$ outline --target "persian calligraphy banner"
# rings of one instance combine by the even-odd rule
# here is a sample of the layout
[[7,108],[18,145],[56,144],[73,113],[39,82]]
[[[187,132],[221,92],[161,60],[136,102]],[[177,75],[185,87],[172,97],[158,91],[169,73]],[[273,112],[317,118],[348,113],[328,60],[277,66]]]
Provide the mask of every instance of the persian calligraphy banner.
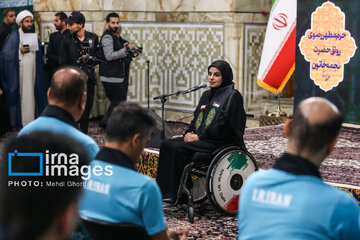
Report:
[[297,37],[295,79],[295,108],[301,100],[313,96],[319,96],[327,98],[335,104],[341,111],[347,123],[351,123],[360,124],[360,88],[360,83],[359,78],[360,70],[358,65],[359,59],[357,49],[357,43],[360,38],[360,20],[357,15],[360,10],[360,2],[356,0],[342,1],[343,0],[323,1],[304,0],[298,1],[297,12]]
[[316,11],[312,13],[311,28],[305,32],[305,34],[301,39],[299,45],[301,53],[304,55],[305,59],[311,63],[310,68],[310,77],[323,91],[328,91],[337,86],[343,80],[344,72],[344,64],[348,63],[355,53],[357,47],[356,46],[354,38],[352,38],[350,32],[345,29],[345,14],[331,2],[326,2],[316,9]]
[[297,0],[273,0],[272,8],[270,14],[267,26],[264,45],[259,68],[257,80],[258,85],[267,90],[277,94],[281,92],[294,71],[295,67],[296,28],[296,10]]

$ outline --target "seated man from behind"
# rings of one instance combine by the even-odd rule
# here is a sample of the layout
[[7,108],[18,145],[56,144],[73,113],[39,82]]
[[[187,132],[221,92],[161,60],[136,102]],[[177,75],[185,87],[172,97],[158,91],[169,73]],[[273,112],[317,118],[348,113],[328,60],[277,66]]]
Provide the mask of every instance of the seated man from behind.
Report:
[[[47,173],[46,169],[50,166],[55,166],[46,162],[46,156],[61,155],[61,159],[75,157],[75,153],[78,160],[67,164],[61,164],[62,168],[72,169],[86,167],[89,162],[87,151],[83,146],[74,140],[64,135],[47,132],[36,132],[13,139],[7,144],[2,155],[0,171],[0,239],[13,240],[62,240],[69,239],[72,232],[78,221],[78,203],[82,188],[83,181],[81,174],[76,174],[68,175],[57,172],[53,175]],[[43,157],[42,165],[44,173],[39,176],[26,176],[26,173],[34,173],[34,171],[40,173],[39,169],[40,157],[35,158],[21,156],[22,153],[41,153]],[[55,157],[54,159],[57,164],[60,158]],[[9,154],[12,155],[10,159]]]
[[30,123],[19,132],[19,136],[36,131],[49,131],[57,133],[61,133],[69,136],[85,146],[89,153],[90,159],[94,159],[99,150],[97,145],[94,140],[77,129],[77,122],[82,115],[85,108],[86,98],[86,88],[87,76],[83,71],[76,67],[64,67],[55,72],[52,78],[51,85],[47,93],[49,105],[45,108],[40,117]]
[[337,107],[324,98],[312,97],[301,102],[297,108],[292,121],[288,121],[284,127],[285,135],[288,139],[287,151],[278,159],[272,169],[257,172],[250,176],[244,185],[241,193],[239,207],[239,239],[352,239],[356,240],[360,239],[360,214],[359,207],[355,200],[347,193],[337,189],[323,182],[319,172],[320,165],[333,149],[336,143],[336,139],[341,127],[342,117]]
[[[145,145],[150,139],[155,122],[151,117],[148,112],[137,104],[124,102],[114,109],[107,123],[105,145],[100,151],[91,165],[98,165],[105,168],[108,165],[112,166],[113,172],[112,176],[96,176],[94,173],[86,183],[84,194],[80,206],[80,215],[86,218],[94,219],[114,223],[133,223],[144,227],[153,240],[168,239],[162,205],[161,194],[158,186],[154,180],[147,176],[139,173],[135,170],[134,165],[139,158]],[[182,234],[181,232],[173,233],[174,239],[178,239]]]

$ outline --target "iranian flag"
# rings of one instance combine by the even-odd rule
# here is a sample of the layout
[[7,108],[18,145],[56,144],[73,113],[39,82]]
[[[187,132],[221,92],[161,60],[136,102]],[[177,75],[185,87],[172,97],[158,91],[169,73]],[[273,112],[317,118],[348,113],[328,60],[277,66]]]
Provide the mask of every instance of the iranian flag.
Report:
[[264,45],[261,58],[257,81],[258,85],[265,89],[274,93],[274,94],[278,94],[282,91],[295,69],[295,59],[296,37],[296,24],[297,4],[297,0],[273,0],[267,27]]

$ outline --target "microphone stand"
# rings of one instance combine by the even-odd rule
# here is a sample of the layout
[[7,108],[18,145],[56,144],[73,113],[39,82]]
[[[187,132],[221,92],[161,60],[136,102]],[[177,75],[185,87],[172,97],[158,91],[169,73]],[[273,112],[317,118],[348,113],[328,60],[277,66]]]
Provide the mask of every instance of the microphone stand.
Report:
[[161,102],[162,120],[162,125],[161,136],[161,140],[164,140],[165,138],[165,118],[164,114],[165,108],[165,102],[167,101],[168,97],[172,96],[176,96],[189,93],[196,90],[188,91],[190,90],[185,90],[183,91],[179,90],[173,93],[160,95],[153,98],[153,100],[158,100],[159,98]]
[[147,95],[148,109],[150,109],[150,61],[148,60],[146,61],[147,65]]

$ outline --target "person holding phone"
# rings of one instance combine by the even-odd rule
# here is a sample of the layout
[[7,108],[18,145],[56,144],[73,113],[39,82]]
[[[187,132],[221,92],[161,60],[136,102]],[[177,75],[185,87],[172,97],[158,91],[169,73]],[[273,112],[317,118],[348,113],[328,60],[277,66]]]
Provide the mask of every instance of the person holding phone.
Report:
[[31,52],[30,51],[30,49],[29,44],[23,44],[21,48],[20,47],[20,51],[24,54]]
[[[24,42],[25,35],[33,32],[33,14],[27,10],[23,10],[16,16],[16,22],[20,27],[18,31],[15,31],[9,34],[3,45],[3,49],[0,54],[0,67],[3,74],[2,84],[5,97],[9,112],[11,128],[12,131],[17,131],[40,115],[44,107],[45,97],[44,86],[42,78],[42,53],[38,50],[32,50],[27,42]],[[38,44],[40,47],[40,43],[38,39]]]

